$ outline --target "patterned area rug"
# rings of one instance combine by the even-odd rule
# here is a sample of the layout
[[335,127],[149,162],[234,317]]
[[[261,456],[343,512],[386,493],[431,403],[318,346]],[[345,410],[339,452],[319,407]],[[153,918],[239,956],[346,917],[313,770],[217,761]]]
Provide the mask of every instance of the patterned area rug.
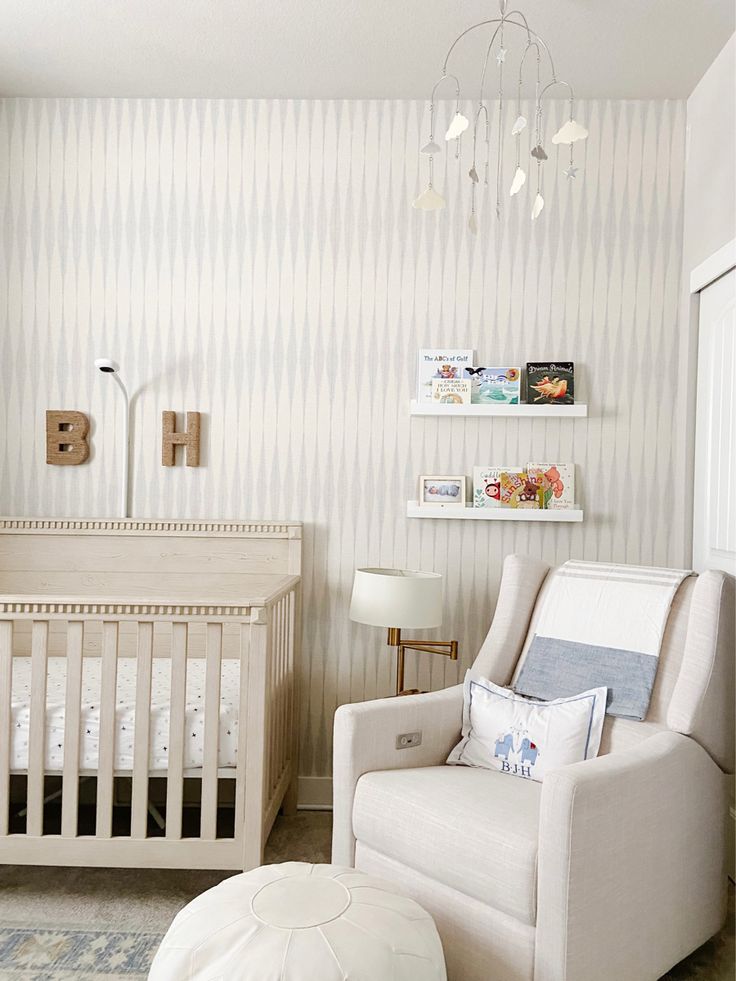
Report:
[[146,978],[152,959],[161,940],[161,934],[84,928],[79,926],[61,926],[54,928],[32,927],[5,923],[0,926],[0,978],[4,981],[77,981],[97,979],[108,981],[135,981]]
[[[176,912],[191,900],[232,873],[183,870],[84,869],[0,866],[0,981],[144,981],[161,940]],[[266,863],[294,860],[323,863],[330,860],[331,814],[322,812],[300,812],[295,817],[278,817],[266,847]]]

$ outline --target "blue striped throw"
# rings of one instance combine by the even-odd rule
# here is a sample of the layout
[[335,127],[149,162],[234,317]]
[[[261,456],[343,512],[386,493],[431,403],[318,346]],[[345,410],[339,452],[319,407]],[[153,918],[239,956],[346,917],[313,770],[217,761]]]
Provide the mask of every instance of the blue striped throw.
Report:
[[673,598],[682,581],[690,575],[689,571],[577,561],[568,561],[555,571],[544,588],[541,610],[533,638],[513,689],[520,694],[547,700],[573,695],[586,690],[604,686],[609,689],[607,714],[641,720],[646,716],[656,673],[662,639]]

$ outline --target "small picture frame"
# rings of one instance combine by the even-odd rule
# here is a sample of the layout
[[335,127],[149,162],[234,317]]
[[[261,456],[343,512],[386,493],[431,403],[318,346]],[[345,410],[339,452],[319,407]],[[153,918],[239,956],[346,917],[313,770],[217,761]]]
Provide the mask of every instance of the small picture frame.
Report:
[[419,477],[419,483],[418,502],[420,506],[437,506],[446,508],[465,507],[466,503],[466,475],[426,475]]

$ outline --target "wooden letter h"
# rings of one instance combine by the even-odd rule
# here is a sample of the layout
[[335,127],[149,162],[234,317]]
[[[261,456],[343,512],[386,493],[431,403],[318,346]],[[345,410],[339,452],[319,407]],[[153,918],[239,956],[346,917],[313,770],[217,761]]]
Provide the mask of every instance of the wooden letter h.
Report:
[[162,415],[162,466],[175,466],[175,449],[178,444],[186,447],[186,466],[195,467],[199,466],[200,444],[200,412],[186,412],[186,431],[181,433],[176,431],[176,414],[172,411],[164,411]]

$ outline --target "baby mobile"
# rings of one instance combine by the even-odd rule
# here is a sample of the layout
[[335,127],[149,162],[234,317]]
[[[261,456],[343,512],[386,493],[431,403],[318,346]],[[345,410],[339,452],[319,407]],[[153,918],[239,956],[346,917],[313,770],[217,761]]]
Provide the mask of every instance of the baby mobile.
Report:
[[[449,60],[458,43],[471,32],[484,27],[493,28],[482,64],[478,102],[472,121],[472,161],[468,174],[470,181],[470,211],[468,226],[471,233],[477,234],[476,190],[480,182],[479,163],[482,169],[484,185],[488,187],[491,155],[491,125],[489,113],[490,99],[497,104],[497,121],[495,175],[496,216],[500,219],[503,188],[502,156],[504,92],[504,72],[508,51],[505,45],[507,29],[520,29],[525,35],[525,46],[520,58],[516,93],[517,113],[510,132],[515,142],[516,168],[507,193],[513,198],[527,182],[527,166],[535,173],[536,191],[531,210],[531,220],[535,222],[544,208],[543,183],[543,168],[548,156],[543,145],[543,99],[552,88],[562,86],[566,89],[569,112],[567,120],[551,139],[552,145],[569,144],[569,163],[563,174],[569,180],[575,179],[578,169],[574,166],[573,145],[587,138],[588,130],[574,119],[574,93],[571,84],[558,78],[548,45],[528,24],[525,15],[517,9],[507,13],[507,0],[499,0],[500,17],[483,21],[470,27],[457,37],[450,47],[443,63],[441,76],[432,89],[429,108],[429,138],[419,151],[427,157],[428,185],[413,202],[413,208],[429,211],[445,207],[445,198],[434,188],[434,158],[443,148],[435,141],[436,97],[439,87],[446,82],[454,83],[455,111],[443,138],[447,144],[455,140],[455,157],[459,160],[461,135],[470,127],[471,122],[461,111],[461,92],[459,79],[448,71]],[[535,71],[535,114],[531,125],[522,112],[522,86],[525,68],[530,64]],[[494,45],[498,74],[498,87],[494,96],[486,96],[486,78]],[[522,134],[527,131],[531,161],[528,165],[522,162]],[[550,75],[544,78],[541,67],[548,62]]]

